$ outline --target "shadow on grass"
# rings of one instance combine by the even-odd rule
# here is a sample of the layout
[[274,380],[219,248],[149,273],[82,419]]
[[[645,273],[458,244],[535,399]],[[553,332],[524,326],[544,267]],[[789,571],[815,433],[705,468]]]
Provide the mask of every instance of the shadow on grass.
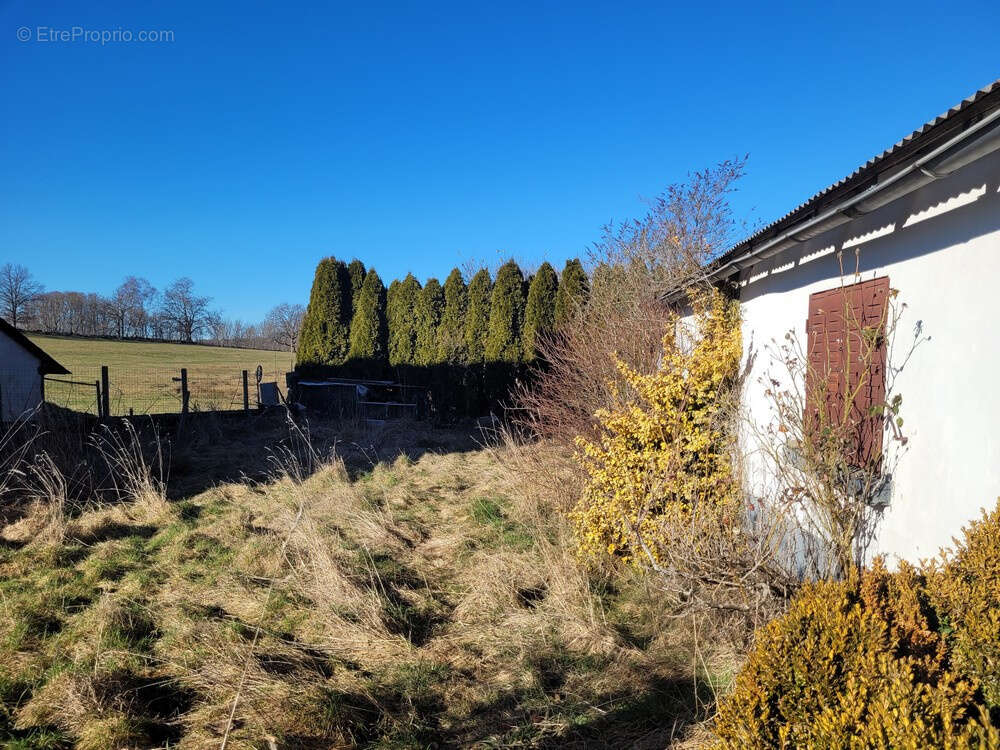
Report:
[[[290,412],[280,407],[249,413],[193,412],[183,417],[176,414],[115,418],[104,424],[92,416],[47,406],[25,457],[25,470],[41,452],[47,454],[65,478],[68,504],[75,512],[94,502],[112,503],[130,498],[123,496],[120,457],[106,455],[107,446],[123,445],[131,465],[133,453],[141,456],[153,478],[165,478],[168,500],[188,498],[221,484],[244,481],[265,481],[291,467],[303,479],[335,455],[342,459],[353,480],[381,463],[390,463],[403,454],[414,462],[427,453],[464,452],[479,449],[485,439],[473,419],[449,428],[434,427],[431,423],[406,420],[371,422],[326,418],[314,414],[292,420]],[[7,490],[0,508],[0,529],[24,517],[38,491],[38,481]],[[129,422],[140,445],[137,452],[133,443],[133,432],[125,422]]]
[[147,524],[127,524],[114,521],[107,521],[96,528],[84,534],[74,536],[75,541],[85,545],[92,545],[107,541],[118,540],[134,537],[149,539],[157,533],[159,527]]
[[246,417],[221,420],[209,414],[171,432],[160,433],[169,446],[168,498],[173,500],[195,495],[219,484],[249,480],[264,481],[289,468],[304,479],[326,461],[336,456],[343,461],[351,479],[355,480],[381,463],[390,463],[403,454],[415,462],[428,453],[470,452],[481,448],[483,439],[477,427],[471,423],[447,429],[434,427],[427,423],[401,420],[372,425],[317,418],[291,423],[282,408]]
[[537,692],[506,692],[490,703],[478,706],[469,719],[446,744],[462,745],[476,742],[489,747],[526,746],[538,748],[663,748],[683,738],[686,728],[704,719],[714,700],[714,694],[710,685],[703,681],[693,682],[691,678],[653,678],[591,700],[583,701],[561,693],[565,685],[566,673],[542,666],[539,678],[545,698],[542,702]]

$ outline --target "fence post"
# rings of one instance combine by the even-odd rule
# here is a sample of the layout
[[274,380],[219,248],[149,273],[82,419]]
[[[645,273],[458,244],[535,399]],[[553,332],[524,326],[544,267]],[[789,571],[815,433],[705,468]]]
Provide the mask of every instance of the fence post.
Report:
[[103,417],[102,408],[101,384],[100,380],[95,380],[96,407],[97,415],[99,419]]
[[105,365],[101,367],[101,383],[102,405],[104,419],[110,416],[109,381],[109,367]]
[[242,373],[243,401],[245,415],[249,415],[249,399],[248,376],[248,371],[244,369]]
[[187,368],[181,368],[181,386],[182,408],[182,414],[184,415],[188,414],[189,406],[189,395],[187,376]]

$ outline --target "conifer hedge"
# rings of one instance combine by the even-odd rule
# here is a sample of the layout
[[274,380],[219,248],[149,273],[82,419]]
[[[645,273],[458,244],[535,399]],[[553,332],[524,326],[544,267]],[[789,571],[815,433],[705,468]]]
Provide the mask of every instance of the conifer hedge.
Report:
[[353,318],[351,326],[349,360],[369,362],[373,368],[381,369],[388,361],[388,350],[387,297],[386,290],[377,272],[373,269],[368,271],[355,301]]
[[577,310],[586,303],[589,292],[588,278],[579,259],[573,259],[567,261],[562,273],[555,303],[555,324],[557,328],[561,326],[575,315]]
[[340,365],[346,360],[349,348],[350,308],[351,289],[347,266],[334,258],[326,258],[318,264],[306,313],[304,317],[300,336],[297,359],[300,365]]
[[528,289],[523,337],[524,360],[530,362],[537,358],[537,349],[539,337],[553,329],[555,321],[555,306],[558,284],[557,276],[552,266],[545,261],[532,278]]
[[444,307],[444,293],[439,281],[432,277],[425,284],[419,295],[416,308],[416,328],[414,364],[421,366],[427,366],[435,364],[439,361],[438,331]]
[[437,337],[438,343],[438,361],[453,364],[466,364],[465,330],[466,314],[468,302],[468,291],[461,271],[456,267],[449,273],[444,286],[444,305]]
[[367,271],[363,262],[356,258],[348,264],[348,272],[350,279],[351,288],[352,320],[353,318],[353,312],[366,277]]
[[388,308],[389,339],[388,343],[389,361],[392,366],[402,366],[415,364],[417,330],[415,316],[421,289],[420,284],[412,274],[408,274],[398,287]]
[[[538,337],[555,326],[559,280],[553,267],[545,262],[528,282],[513,259],[499,269],[495,285],[487,269],[478,270],[467,283],[460,269],[452,269],[443,286],[432,277],[423,287],[412,273],[386,287],[374,269],[367,269],[357,258],[347,265],[335,258],[324,258],[318,265],[300,338],[297,367],[310,372],[323,372],[333,376],[381,379],[387,375],[405,383],[428,386],[439,415],[481,414],[495,407],[527,364],[535,360]],[[582,283],[575,282],[577,291],[587,285],[585,276]]]
[[489,321],[492,293],[492,282],[489,271],[481,268],[471,279],[468,289],[468,301],[464,332],[467,361],[471,364],[479,364],[485,361],[486,342],[489,330]]
[[524,323],[525,303],[523,288],[524,280],[523,273],[512,259],[500,268],[493,289],[485,350],[485,358],[487,362],[501,362],[516,363],[522,361],[523,354],[522,333]]

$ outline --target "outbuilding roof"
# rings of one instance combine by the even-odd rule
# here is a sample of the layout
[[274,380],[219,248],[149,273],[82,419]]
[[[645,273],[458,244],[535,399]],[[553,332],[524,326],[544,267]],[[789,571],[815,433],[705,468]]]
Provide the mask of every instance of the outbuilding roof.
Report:
[[39,360],[39,373],[43,375],[70,374],[69,370],[64,367],[42,349],[25,336],[22,332],[0,317],[0,334],[4,334]]
[[708,270],[719,267],[738,256],[792,228],[799,223],[816,216],[827,208],[866,190],[892,176],[913,162],[975,124],[987,114],[1000,107],[1000,78],[982,88],[937,117],[927,122],[892,146],[869,160],[851,173],[822,190],[784,215],[735,245],[712,262]]

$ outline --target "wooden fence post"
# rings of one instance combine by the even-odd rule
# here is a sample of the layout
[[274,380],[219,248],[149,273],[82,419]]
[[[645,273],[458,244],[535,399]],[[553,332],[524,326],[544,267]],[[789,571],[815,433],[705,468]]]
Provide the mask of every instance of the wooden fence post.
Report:
[[101,384],[100,380],[95,380],[96,407],[97,415],[99,419],[103,417]]
[[109,382],[109,369],[106,365],[101,367],[101,385],[102,403],[103,417],[107,419],[110,415]]
[[244,369],[242,373],[243,401],[245,415],[249,416],[249,399],[248,376],[248,371]]
[[187,368],[181,368],[181,386],[182,408],[182,415],[188,414],[189,408],[189,395],[187,375]]

